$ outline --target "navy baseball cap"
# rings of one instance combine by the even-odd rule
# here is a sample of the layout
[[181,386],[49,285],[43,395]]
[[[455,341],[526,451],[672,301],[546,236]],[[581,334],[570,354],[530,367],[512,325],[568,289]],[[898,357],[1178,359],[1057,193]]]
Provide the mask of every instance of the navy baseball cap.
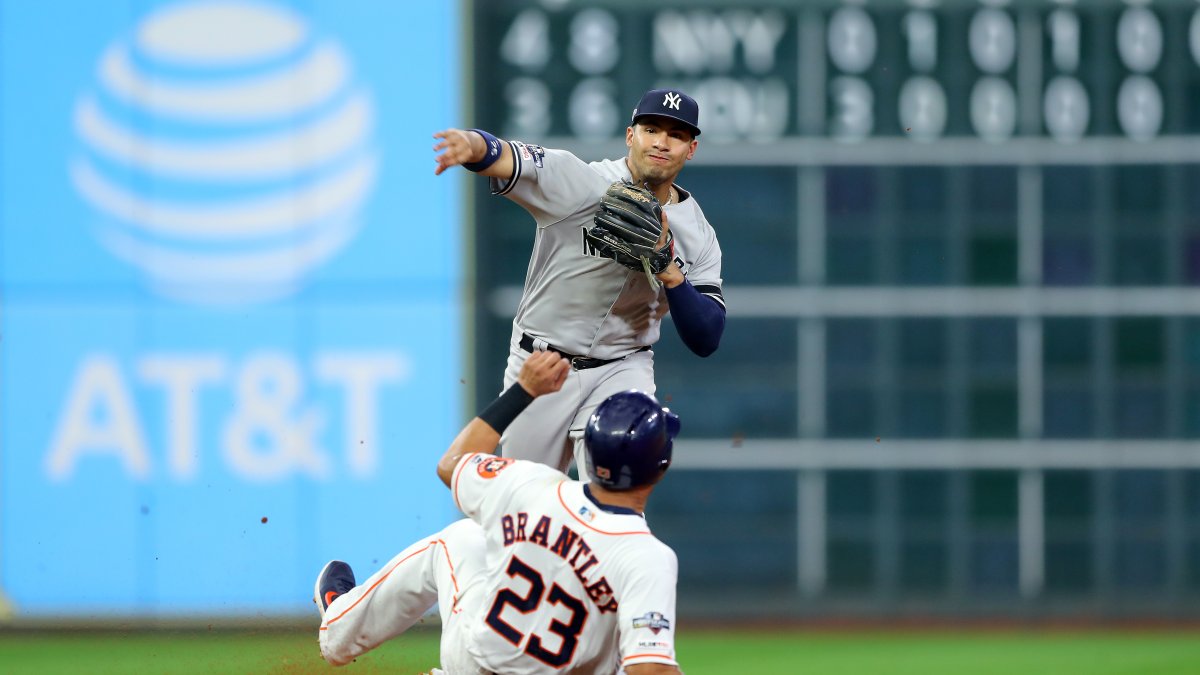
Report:
[[694,137],[700,135],[701,131],[698,125],[698,105],[695,100],[686,94],[674,89],[653,89],[644,94],[635,108],[631,118],[634,123],[641,116],[661,116],[677,120],[685,124],[691,131]]

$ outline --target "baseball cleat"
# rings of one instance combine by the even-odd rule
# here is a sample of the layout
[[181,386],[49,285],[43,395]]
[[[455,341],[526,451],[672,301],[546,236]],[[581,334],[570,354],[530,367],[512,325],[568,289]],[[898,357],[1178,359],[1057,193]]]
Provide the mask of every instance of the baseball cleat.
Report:
[[323,620],[326,611],[335,598],[355,587],[356,583],[353,571],[347,563],[335,559],[326,564],[318,576],[314,588],[314,601]]

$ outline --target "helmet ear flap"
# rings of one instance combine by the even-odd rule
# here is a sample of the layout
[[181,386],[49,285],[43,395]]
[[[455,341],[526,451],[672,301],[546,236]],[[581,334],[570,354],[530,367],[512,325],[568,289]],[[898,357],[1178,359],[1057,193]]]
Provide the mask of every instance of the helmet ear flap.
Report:
[[681,427],[680,419],[678,415],[668,409],[664,408],[663,411],[666,418],[668,436],[670,439],[674,439],[680,431]]

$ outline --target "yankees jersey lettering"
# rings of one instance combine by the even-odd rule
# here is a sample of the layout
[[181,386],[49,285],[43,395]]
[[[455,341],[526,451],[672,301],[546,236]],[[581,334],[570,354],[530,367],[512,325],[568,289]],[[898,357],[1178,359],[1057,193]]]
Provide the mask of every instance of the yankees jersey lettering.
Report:
[[[606,188],[615,181],[632,179],[625,159],[585,163],[570,152],[510,141],[514,159],[514,173],[508,180],[491,179],[492,193],[506,196],[526,209],[538,224],[523,293],[514,322],[516,335],[524,332],[569,353],[603,359],[619,358],[655,343],[659,337],[662,318],[668,310],[665,289],[651,286],[645,275],[598,255],[587,245],[582,233],[593,226],[593,215]],[[674,258],[691,283],[701,292],[724,304],[721,289],[721,253],[715,232],[692,195],[676,185],[681,201],[664,207],[674,240]]]
[[558,672],[616,673],[621,667],[641,663],[674,664],[675,605],[677,560],[673,551],[654,537],[641,515],[626,509],[601,506],[581,484],[542,464],[474,453],[459,460],[451,483],[458,506],[485,531],[487,550],[479,620],[475,622],[469,651],[480,667],[493,671],[523,675]]

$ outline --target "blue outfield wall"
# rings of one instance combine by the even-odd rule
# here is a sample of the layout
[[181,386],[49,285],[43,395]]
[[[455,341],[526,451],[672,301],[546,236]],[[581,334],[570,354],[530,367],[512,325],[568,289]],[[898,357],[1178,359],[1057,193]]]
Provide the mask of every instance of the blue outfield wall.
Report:
[[434,475],[435,462],[457,431],[462,409],[460,179],[433,176],[432,132],[458,122],[457,3],[406,3],[371,0],[106,2],[0,0],[0,591],[18,618],[284,614],[311,611],[312,580],[326,559],[339,556],[367,574],[416,538],[435,531],[456,516],[451,499]]

